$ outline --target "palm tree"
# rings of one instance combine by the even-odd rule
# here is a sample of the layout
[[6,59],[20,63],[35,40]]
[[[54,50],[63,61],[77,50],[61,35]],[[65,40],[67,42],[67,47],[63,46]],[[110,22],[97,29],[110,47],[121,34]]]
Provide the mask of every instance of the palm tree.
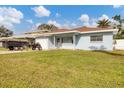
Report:
[[104,28],[109,27],[111,22],[107,19],[102,19],[104,20],[100,20],[97,22],[98,26],[99,27]]

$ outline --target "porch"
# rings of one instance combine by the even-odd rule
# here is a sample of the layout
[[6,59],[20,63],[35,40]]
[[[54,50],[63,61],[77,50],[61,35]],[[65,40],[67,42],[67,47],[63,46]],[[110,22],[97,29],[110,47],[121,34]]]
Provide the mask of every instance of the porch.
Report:
[[53,43],[55,48],[62,49],[75,49],[76,43],[76,35],[74,34],[63,34],[59,35],[54,35],[53,38]]

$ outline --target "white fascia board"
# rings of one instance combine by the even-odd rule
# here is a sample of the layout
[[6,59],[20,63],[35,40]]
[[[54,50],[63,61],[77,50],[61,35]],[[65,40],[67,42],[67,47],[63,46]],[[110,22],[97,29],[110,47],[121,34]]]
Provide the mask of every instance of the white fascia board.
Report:
[[60,34],[73,33],[79,33],[79,31],[73,30],[73,31],[61,32],[56,32],[50,33],[38,34],[33,34],[39,37],[40,36],[48,36]]

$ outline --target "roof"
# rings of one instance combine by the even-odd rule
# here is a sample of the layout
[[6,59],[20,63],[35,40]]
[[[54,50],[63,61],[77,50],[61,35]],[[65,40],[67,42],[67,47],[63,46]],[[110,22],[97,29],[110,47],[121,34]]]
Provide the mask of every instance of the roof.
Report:
[[77,30],[81,32],[96,31],[99,30],[108,30],[113,28],[107,28],[95,27],[89,27],[83,26],[85,27],[81,27],[73,29],[73,30]]
[[41,33],[45,33],[50,31],[48,30],[38,30],[34,31],[24,33],[26,34],[30,34]]
[[100,32],[105,31],[110,31],[114,30],[111,28],[107,28],[93,27],[88,27],[84,26],[82,27],[71,29],[58,29],[51,31],[46,31],[48,32],[44,31],[46,32],[39,31],[35,31],[27,33],[25,34],[32,34],[37,35],[35,34],[40,35],[45,35],[52,34],[65,33],[70,33],[74,32],[81,33],[96,32],[100,31],[98,32],[102,31]]
[[36,38],[34,36],[27,34],[22,35],[24,34],[20,35],[15,35],[11,37],[14,38]]
[[23,39],[19,39],[11,37],[2,37],[1,39],[0,37],[0,42],[5,41],[11,41],[24,42],[28,42],[28,40]]
[[52,32],[60,32],[71,31],[70,29],[57,29]]
[[57,29],[52,32],[64,32],[75,31],[84,32],[93,31],[104,30],[108,30],[113,28],[106,28],[94,27],[88,27],[84,26],[82,27],[71,29]]

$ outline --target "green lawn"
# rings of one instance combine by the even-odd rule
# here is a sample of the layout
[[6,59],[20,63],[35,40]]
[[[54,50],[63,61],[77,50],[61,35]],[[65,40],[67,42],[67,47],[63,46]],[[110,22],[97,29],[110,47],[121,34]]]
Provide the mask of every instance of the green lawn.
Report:
[[7,51],[9,49],[1,47],[0,46],[0,51]]
[[83,87],[105,87],[109,88],[110,87],[124,87],[124,51],[104,52],[86,51],[74,50],[76,51],[70,50],[53,50],[49,51],[37,51],[24,53],[10,54],[0,55],[0,87],[62,87],[60,88],[67,87],[78,87],[76,88]]

